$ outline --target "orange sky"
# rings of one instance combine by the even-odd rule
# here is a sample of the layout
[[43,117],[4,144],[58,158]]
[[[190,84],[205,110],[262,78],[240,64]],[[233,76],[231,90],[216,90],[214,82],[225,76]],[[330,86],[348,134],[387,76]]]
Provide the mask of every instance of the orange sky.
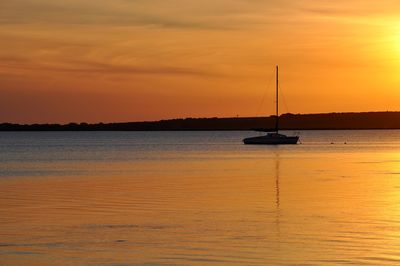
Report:
[[[273,71],[276,64],[280,65],[282,90],[286,105],[282,101],[282,112],[303,113],[384,110],[400,110],[400,2],[391,0],[340,0],[336,1],[306,0],[202,0],[101,0],[93,1],[71,0],[14,0],[0,2],[0,122],[99,122],[149,120],[180,117],[211,117],[268,115],[273,113]],[[261,106],[264,93],[266,99]]]

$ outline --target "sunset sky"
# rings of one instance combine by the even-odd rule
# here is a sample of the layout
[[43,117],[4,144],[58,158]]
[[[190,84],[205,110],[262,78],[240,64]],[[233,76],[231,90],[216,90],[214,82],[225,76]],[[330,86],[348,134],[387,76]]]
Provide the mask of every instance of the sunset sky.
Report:
[[84,1],[80,0],[0,0],[0,122],[36,123],[53,122],[101,122],[152,120],[183,117],[220,117],[269,115],[273,113],[274,93],[273,75],[275,65],[279,63],[282,93],[282,112],[303,113],[400,110],[400,2],[392,0],[307,0],[113,0]]

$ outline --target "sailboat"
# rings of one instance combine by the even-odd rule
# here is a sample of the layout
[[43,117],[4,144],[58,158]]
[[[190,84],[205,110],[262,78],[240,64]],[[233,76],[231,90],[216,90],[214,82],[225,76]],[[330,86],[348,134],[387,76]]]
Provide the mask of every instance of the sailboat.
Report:
[[251,137],[243,139],[244,144],[274,145],[287,144],[297,144],[298,140],[299,140],[299,136],[289,136],[282,134],[279,133],[279,77],[279,69],[277,65],[276,67],[276,118],[275,129],[273,132],[269,132],[265,135],[263,136]]

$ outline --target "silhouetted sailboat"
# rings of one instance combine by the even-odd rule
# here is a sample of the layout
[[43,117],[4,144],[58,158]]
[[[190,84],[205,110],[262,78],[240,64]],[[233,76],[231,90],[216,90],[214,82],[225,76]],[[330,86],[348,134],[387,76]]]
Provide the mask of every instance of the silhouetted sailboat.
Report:
[[276,68],[276,117],[275,130],[272,132],[267,133],[267,135],[247,138],[243,139],[244,144],[261,144],[268,145],[289,144],[297,144],[298,140],[299,140],[299,136],[288,136],[279,133],[279,88],[278,90],[279,84],[279,70],[277,65]]

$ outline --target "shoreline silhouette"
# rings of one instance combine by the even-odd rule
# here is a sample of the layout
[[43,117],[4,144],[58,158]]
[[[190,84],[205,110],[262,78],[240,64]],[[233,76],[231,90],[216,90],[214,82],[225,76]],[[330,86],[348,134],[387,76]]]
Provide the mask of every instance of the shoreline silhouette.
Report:
[[[266,117],[242,117],[220,118],[215,117],[211,118],[183,118],[155,121],[133,122],[109,123],[95,123],[91,124],[87,123],[49,124],[27,124],[5,123],[0,123],[0,131],[209,131],[240,130],[259,130],[264,131],[273,130],[275,121],[275,116],[270,116]],[[291,114],[289,113],[280,115],[280,126],[282,130],[345,130],[390,129],[400,129],[400,112],[350,112],[346,113],[332,113],[310,114]]]

